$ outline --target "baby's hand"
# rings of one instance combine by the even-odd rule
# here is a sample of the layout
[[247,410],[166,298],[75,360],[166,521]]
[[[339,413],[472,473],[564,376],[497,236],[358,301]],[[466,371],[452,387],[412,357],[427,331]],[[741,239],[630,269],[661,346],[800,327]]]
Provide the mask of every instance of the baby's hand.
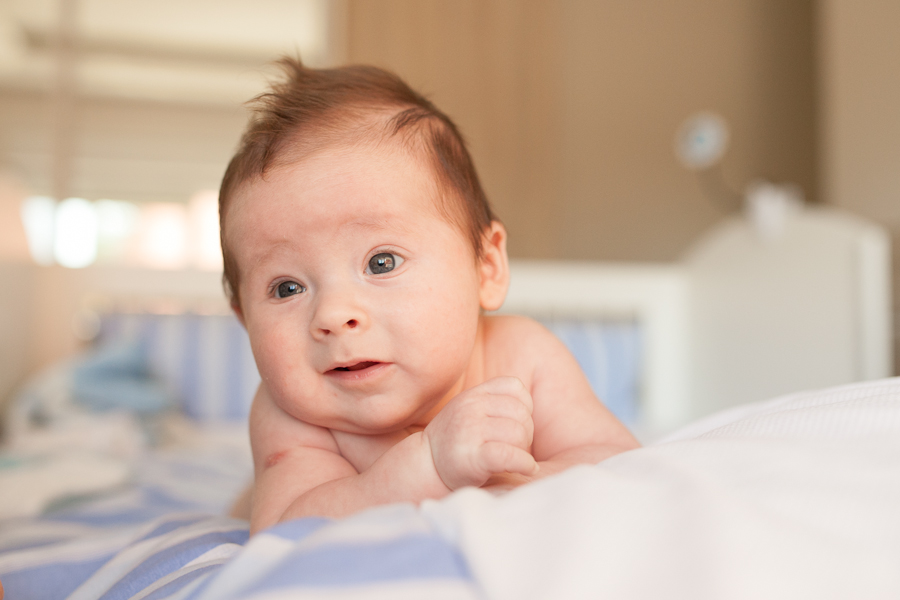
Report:
[[513,377],[499,377],[487,381],[462,393],[451,400],[423,431],[429,443],[435,467],[444,484],[452,490],[465,486],[480,486],[496,473],[510,472],[530,476],[537,471],[537,463],[529,451],[533,439],[532,398],[520,379]]

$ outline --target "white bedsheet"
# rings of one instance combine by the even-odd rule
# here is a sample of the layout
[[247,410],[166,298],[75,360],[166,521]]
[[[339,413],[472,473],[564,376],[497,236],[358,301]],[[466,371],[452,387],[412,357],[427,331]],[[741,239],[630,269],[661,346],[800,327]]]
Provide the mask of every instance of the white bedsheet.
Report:
[[577,468],[498,498],[479,490],[465,490],[441,502],[426,502],[422,510],[460,550],[487,598],[711,598],[900,598],[900,380],[893,379],[795,395],[720,415],[685,432],[695,438],[668,442],[624,454],[593,467]]

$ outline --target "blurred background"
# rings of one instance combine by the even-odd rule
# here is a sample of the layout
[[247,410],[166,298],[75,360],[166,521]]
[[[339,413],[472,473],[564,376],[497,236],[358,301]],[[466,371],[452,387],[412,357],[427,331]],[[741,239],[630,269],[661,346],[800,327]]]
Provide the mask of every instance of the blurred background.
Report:
[[[0,399],[32,372],[68,355],[93,335],[95,324],[78,312],[92,267],[113,267],[121,289],[150,290],[176,280],[186,285],[219,278],[216,189],[248,117],[242,103],[264,90],[273,58],[295,53],[313,67],[368,62],[394,70],[456,120],[467,138],[490,199],[509,230],[512,258],[661,262],[676,261],[700,234],[740,208],[740,196],[749,184],[760,179],[791,186],[809,203],[839,206],[885,226],[900,249],[900,7],[894,0],[555,0],[253,0],[0,0],[0,261],[7,265],[0,295]],[[727,126],[729,146],[721,161],[701,171],[686,168],[675,153],[675,136],[685,120],[703,110],[719,115]],[[194,311],[226,311],[222,297],[208,294]]]

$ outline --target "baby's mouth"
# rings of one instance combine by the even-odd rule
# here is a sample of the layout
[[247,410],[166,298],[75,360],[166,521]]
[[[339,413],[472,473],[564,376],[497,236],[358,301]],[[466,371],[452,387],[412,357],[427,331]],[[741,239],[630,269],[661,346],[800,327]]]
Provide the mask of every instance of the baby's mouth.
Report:
[[337,367],[332,370],[336,371],[356,371],[368,368],[380,363],[369,361],[363,361],[350,366],[344,367]]
[[366,360],[361,360],[354,363],[348,361],[344,363],[338,363],[323,374],[335,381],[339,381],[347,385],[361,384],[363,382],[373,383],[374,379],[387,373],[391,363],[378,361]]

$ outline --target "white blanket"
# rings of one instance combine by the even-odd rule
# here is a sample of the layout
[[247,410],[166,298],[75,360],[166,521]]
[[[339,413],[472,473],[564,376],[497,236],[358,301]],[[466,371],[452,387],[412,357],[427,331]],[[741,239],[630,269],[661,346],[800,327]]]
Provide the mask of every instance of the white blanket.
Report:
[[894,379],[800,394],[736,410],[692,427],[676,440],[623,454],[594,467],[580,467],[497,498],[478,490],[464,490],[441,502],[428,502],[421,509],[462,552],[487,598],[682,598],[697,599],[900,598],[900,380]]

